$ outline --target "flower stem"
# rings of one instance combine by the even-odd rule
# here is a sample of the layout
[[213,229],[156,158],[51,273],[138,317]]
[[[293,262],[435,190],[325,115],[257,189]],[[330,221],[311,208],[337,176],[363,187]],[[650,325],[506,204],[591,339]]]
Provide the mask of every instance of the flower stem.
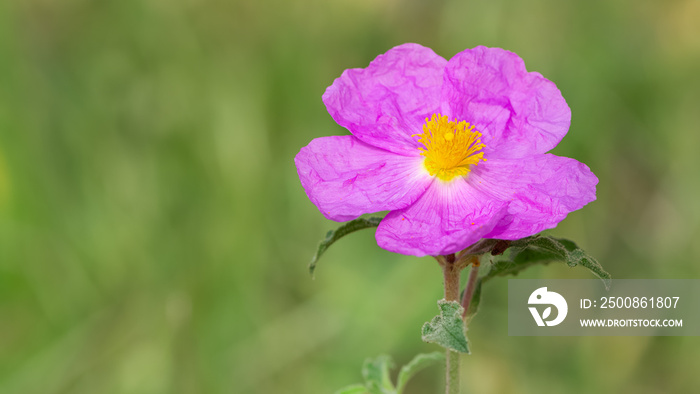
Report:
[[460,354],[457,352],[446,350],[447,355],[446,362],[446,394],[459,394],[459,389],[460,381],[459,377],[460,361]]
[[445,256],[445,262],[443,266],[444,284],[444,298],[448,301],[459,301],[460,285],[460,274],[462,267],[457,266],[455,263],[455,257],[454,254]]
[[[460,274],[462,267],[455,264],[455,254],[445,256],[442,265],[444,278],[445,300],[450,301],[455,301],[459,302]],[[446,394],[459,394],[459,372],[460,356],[458,352],[446,350]]]
[[463,313],[462,318],[466,319],[469,307],[475,290],[478,277],[478,272],[480,264],[479,260],[477,256],[473,256],[471,259],[471,267],[466,287],[464,293],[462,301]]

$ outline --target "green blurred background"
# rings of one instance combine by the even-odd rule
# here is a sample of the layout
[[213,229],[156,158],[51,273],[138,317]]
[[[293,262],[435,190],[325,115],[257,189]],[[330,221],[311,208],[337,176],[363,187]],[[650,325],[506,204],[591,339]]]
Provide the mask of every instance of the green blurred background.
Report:
[[[377,248],[371,230],[353,235],[329,249],[312,281],[306,267],[319,239],[336,224],[324,219],[303,194],[292,157],[314,137],[347,133],[333,122],[320,100],[324,90],[345,68],[364,67],[377,55],[403,42],[420,42],[447,58],[464,49],[482,44],[510,49],[559,86],[574,113],[570,133],[553,152],[586,162],[600,179],[597,201],[572,214],[551,233],[573,239],[599,259],[615,278],[700,278],[700,157],[700,3],[696,0],[490,1],[486,2],[395,0],[291,1],[121,0],[13,0],[0,2],[0,393],[326,393],[361,380],[359,369],[365,357],[388,353],[403,365],[417,352],[439,350],[420,341],[420,326],[434,315],[442,290],[440,269],[433,259],[396,255]],[[690,393],[700,389],[700,338],[688,337],[508,337],[505,279],[485,285],[481,311],[470,327],[473,354],[462,359],[464,393]],[[586,269],[554,265],[528,270],[522,277],[591,278]],[[429,393],[442,391],[442,371],[436,367],[420,373],[408,393]]]

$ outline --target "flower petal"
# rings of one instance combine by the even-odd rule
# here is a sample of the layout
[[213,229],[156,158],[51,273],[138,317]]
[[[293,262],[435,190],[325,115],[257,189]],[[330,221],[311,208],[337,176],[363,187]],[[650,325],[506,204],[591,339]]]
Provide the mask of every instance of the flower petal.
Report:
[[588,203],[595,200],[597,178],[586,165],[573,159],[546,154],[520,159],[495,159],[481,164],[470,173],[470,180],[474,187],[485,193],[490,193],[493,198],[509,201],[508,213],[485,238],[519,239],[554,227],[566,217],[568,213],[579,209]]
[[326,218],[337,221],[347,221],[366,213],[403,208],[415,202],[433,180],[422,166],[422,157],[408,157],[395,154],[364,143],[353,136],[333,136],[314,139],[296,155],[295,162],[302,185],[311,201],[316,205]]
[[407,208],[390,212],[381,222],[375,235],[379,246],[389,251],[416,256],[450,254],[466,248],[488,234],[506,213],[507,202],[494,199],[471,186],[465,178],[446,183],[435,181],[416,202]]
[[415,156],[419,154],[418,145],[412,135],[421,132],[424,121],[440,108],[440,93],[443,82],[443,71],[447,61],[434,53],[431,49],[415,44],[405,44],[393,48],[386,53],[374,59],[366,69],[348,69],[328,87],[323,96],[323,100],[329,113],[338,124],[346,128],[356,137],[369,144],[401,154]]
[[442,96],[445,102],[443,111],[453,117],[470,122],[483,134],[485,157],[491,158],[504,157],[516,158],[528,155],[545,153],[557,145],[570,128],[571,111],[556,85],[536,72],[527,72],[524,63],[520,57],[514,53],[498,48],[487,48],[481,46],[461,52],[451,58],[446,68]]

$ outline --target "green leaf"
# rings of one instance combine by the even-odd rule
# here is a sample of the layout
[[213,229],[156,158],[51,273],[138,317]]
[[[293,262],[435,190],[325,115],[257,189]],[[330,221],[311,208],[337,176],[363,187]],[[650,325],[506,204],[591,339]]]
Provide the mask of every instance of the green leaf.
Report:
[[362,373],[365,380],[365,385],[358,384],[347,386],[335,392],[335,394],[401,394],[410,378],[422,370],[431,365],[444,360],[444,354],[439,352],[425,354],[419,354],[410,362],[401,369],[398,378],[398,389],[393,385],[388,371],[393,368],[394,364],[390,356],[385,355],[381,355],[373,359],[368,357],[363,364]]
[[602,265],[594,258],[578,247],[574,242],[567,240],[560,240],[568,242],[564,244],[568,252],[568,257],[567,264],[572,267],[579,265],[587,268],[604,282],[607,290],[609,289],[611,280],[611,275],[603,269]]
[[577,246],[573,241],[546,236],[535,235],[512,242],[509,249],[509,257],[494,262],[488,274],[483,277],[482,282],[497,276],[515,275],[526,268],[536,264],[547,264],[553,261],[564,261],[571,267],[579,265],[586,267],[604,282],[605,286],[609,288],[611,277],[595,259]]
[[381,217],[370,217],[368,218],[359,218],[346,223],[334,230],[330,230],[326,235],[325,239],[319,243],[318,248],[310,263],[309,268],[310,273],[313,277],[317,262],[320,257],[328,248],[331,245],[343,237],[353,232],[366,228],[377,227],[382,219]]
[[432,352],[434,353],[423,354],[419,354],[412,359],[409,363],[402,367],[398,377],[397,390],[397,394],[402,394],[409,379],[422,370],[436,363],[444,362],[445,358],[444,352]]
[[465,333],[465,328],[464,323],[461,317],[463,310],[460,304],[454,301],[443,300],[438,301],[438,306],[441,311],[440,315],[434,317],[431,321],[424,324],[422,328],[422,340],[429,343],[435,343],[447,349],[463,353],[469,353],[468,342]]
[[388,371],[395,366],[390,356],[386,355],[381,355],[373,359],[366,359],[362,368],[362,374],[365,380],[367,391],[372,394],[395,394],[396,390],[392,382]]
[[364,385],[356,384],[357,385],[353,385],[342,388],[335,392],[335,394],[367,394],[368,392],[365,386]]

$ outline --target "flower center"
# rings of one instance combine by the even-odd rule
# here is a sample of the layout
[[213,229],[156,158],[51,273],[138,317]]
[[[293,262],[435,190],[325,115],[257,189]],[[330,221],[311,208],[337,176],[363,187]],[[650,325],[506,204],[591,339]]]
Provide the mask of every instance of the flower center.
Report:
[[478,164],[481,160],[486,161],[481,150],[485,146],[479,138],[483,135],[478,131],[474,130],[474,126],[465,121],[449,121],[448,117],[438,113],[432,115],[431,119],[426,118],[426,122],[423,126],[423,133],[414,135],[420,137],[418,141],[425,147],[420,147],[421,155],[425,156],[424,164],[430,175],[445,181],[449,181],[458,176],[465,176],[471,171],[470,166]]

